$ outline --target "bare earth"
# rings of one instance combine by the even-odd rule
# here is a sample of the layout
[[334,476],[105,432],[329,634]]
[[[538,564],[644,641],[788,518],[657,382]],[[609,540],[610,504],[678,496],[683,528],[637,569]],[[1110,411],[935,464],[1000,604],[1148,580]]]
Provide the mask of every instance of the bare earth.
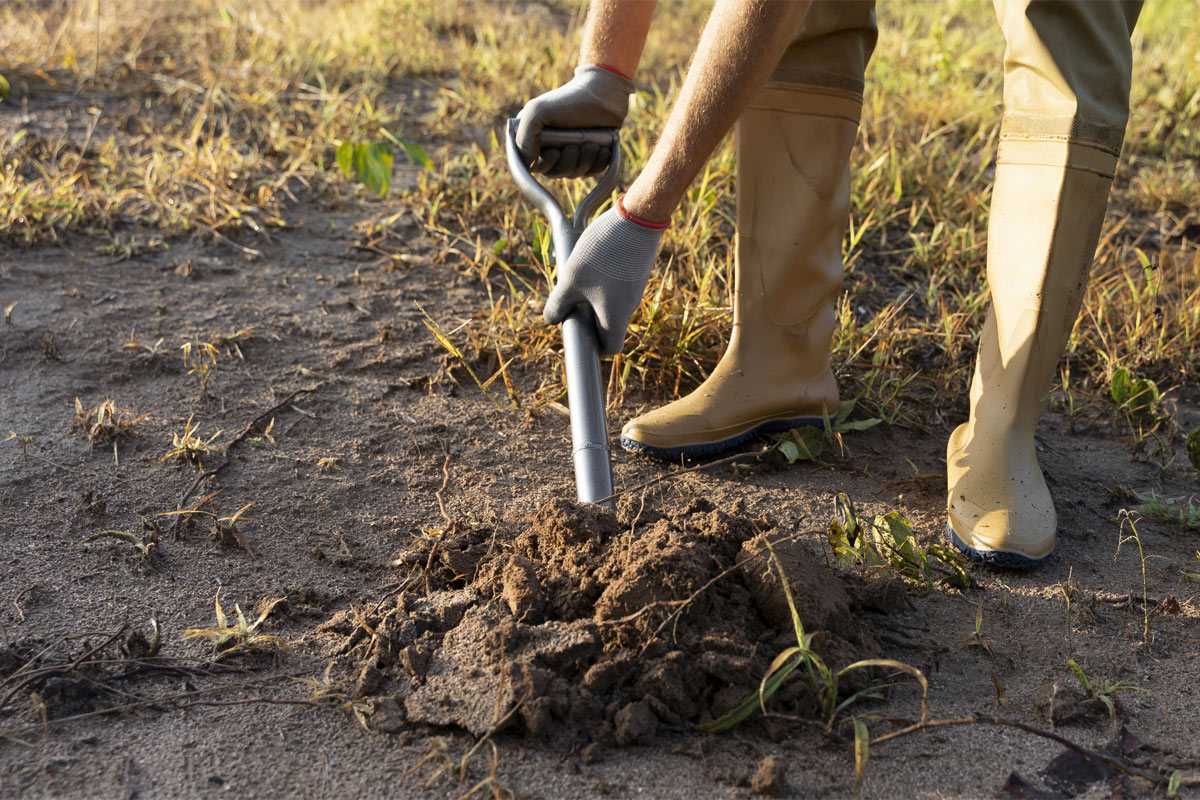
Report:
[[[458,762],[478,738],[460,728],[370,714],[389,693],[413,690],[397,669],[364,693],[366,727],[336,701],[319,706],[258,702],[308,699],[339,643],[328,622],[347,610],[393,604],[405,572],[388,564],[427,531],[527,525],[548,500],[572,497],[566,419],[552,411],[510,410],[498,386],[487,396],[442,378],[446,357],[420,321],[423,307],[447,330],[467,318],[483,296],[479,288],[422,261],[419,239],[409,269],[385,272],[371,254],[355,249],[352,227],[369,209],[296,209],[293,225],[251,261],[229,246],[176,242],[168,251],[118,262],[82,239],[60,248],[0,250],[0,305],[17,304],[0,334],[0,430],[33,437],[24,452],[15,439],[0,449],[0,526],[9,548],[0,575],[0,683],[12,695],[0,718],[0,797],[277,797],[463,797],[495,767],[494,780],[475,796],[510,790],[522,797],[748,797],[762,760],[777,755],[786,773],[782,797],[854,796],[853,748],[808,726],[754,721],[720,736],[692,733],[686,724],[660,724],[655,736],[590,748],[587,730],[536,736],[521,718],[480,748],[460,776]],[[1115,748],[1129,762],[1194,768],[1200,757],[1195,658],[1200,635],[1194,585],[1180,573],[1198,547],[1194,531],[1146,520],[1140,525],[1150,608],[1148,640],[1143,642],[1141,561],[1132,541],[1118,549],[1118,515],[1131,488],[1184,497],[1196,490],[1196,476],[1183,456],[1166,472],[1133,459],[1130,444],[1108,428],[1070,430],[1065,419],[1049,416],[1038,434],[1062,521],[1059,550],[1049,565],[1034,575],[976,571],[976,589],[915,592],[889,609],[856,609],[881,655],[909,662],[929,676],[931,715],[948,719],[977,710],[1051,728],[1041,696],[1057,682],[1061,700],[1076,686],[1064,663],[1073,656],[1091,677],[1125,682],[1115,727],[1101,709],[1060,720],[1056,732],[1087,747]],[[850,456],[821,465],[746,464],[690,473],[629,496],[653,511],[711,509],[805,538],[818,559],[836,491],[846,491],[866,514],[901,508],[928,541],[941,535],[944,431],[875,430],[849,438]],[[925,733],[881,745],[871,755],[864,797],[1130,797],[1150,793],[1139,780],[1047,768],[1063,747],[1020,731],[974,726]],[[211,648],[180,636],[184,628],[211,625],[217,589],[227,610],[269,597],[288,597],[262,628],[291,644],[282,657],[233,658],[230,671],[146,672],[110,681],[125,697],[67,677],[20,686],[11,677],[43,647],[69,662],[126,624],[148,634],[152,615],[162,624],[162,656],[204,661]],[[308,389],[276,411],[270,441],[255,427],[210,487],[222,515],[253,501],[242,529],[249,548],[210,539],[205,522],[172,531],[166,518],[157,556],[144,562],[125,541],[83,539],[103,529],[141,530],[140,518],[174,510],[196,473],[158,458],[190,415],[222,444],[293,391]],[[72,425],[75,396],[91,407],[107,397],[145,417],[119,446],[119,465],[109,445],[92,448]],[[205,399],[181,366],[180,344],[252,326],[243,359],[223,353]],[[914,717],[917,690],[900,680],[886,699],[860,707],[879,719]],[[662,466],[617,452],[617,486],[628,487],[664,473]],[[55,719],[186,691],[190,701],[71,720]],[[686,618],[690,636],[737,622],[716,609]],[[164,339],[159,356],[122,347],[132,335],[147,346]],[[1031,788],[1000,789],[1015,771]],[[1194,426],[1200,417],[1185,401],[1182,420]],[[331,681],[352,667],[344,653]],[[491,613],[511,613],[498,597]],[[982,639],[972,637],[982,607]]]

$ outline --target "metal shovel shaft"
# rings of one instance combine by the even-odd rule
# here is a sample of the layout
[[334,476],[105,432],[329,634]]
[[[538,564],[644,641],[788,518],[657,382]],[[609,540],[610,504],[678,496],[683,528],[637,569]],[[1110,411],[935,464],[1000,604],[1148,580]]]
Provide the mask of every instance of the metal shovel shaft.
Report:
[[[573,312],[562,324],[563,347],[572,440],[573,462],[578,500],[587,503],[600,503],[613,495],[613,482],[606,421],[606,399],[599,359],[599,348],[594,323],[587,309],[580,308]],[[561,265],[567,260],[592,211],[614,189],[619,173],[619,154],[613,132],[581,132],[574,135],[595,137],[608,136],[613,148],[610,167],[576,209],[573,219],[569,219],[552,195],[533,178],[516,148],[514,137],[514,120],[507,126],[506,153],[510,170],[523,194],[541,210],[549,222],[555,249],[556,264]]]

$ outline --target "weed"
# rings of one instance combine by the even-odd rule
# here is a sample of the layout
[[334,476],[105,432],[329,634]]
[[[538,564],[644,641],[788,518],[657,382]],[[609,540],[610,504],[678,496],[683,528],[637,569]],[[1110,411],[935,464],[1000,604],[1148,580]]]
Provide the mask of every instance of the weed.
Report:
[[866,520],[861,518],[849,497],[843,493],[837,493],[834,512],[827,535],[836,560],[844,566],[859,566],[874,570],[890,569],[909,581],[928,587],[941,583],[963,589],[970,588],[973,584],[962,555],[938,541],[923,547],[919,542],[909,520],[896,510]]
[[165,340],[162,336],[149,345],[138,338],[135,331],[131,330],[129,337],[120,345],[122,350],[146,357],[150,359],[155,359],[159,357],[163,354],[163,344]]
[[350,713],[364,730],[370,730],[369,718],[374,709],[371,702],[355,698],[353,688],[344,681],[336,680],[332,677],[334,662],[329,661],[320,678],[308,677],[302,679],[302,683],[309,688],[311,702],[335,705]]
[[[1119,514],[1120,524],[1116,554],[1118,556],[1122,545],[1130,541],[1134,542],[1137,547],[1141,573],[1142,591],[1143,624],[1142,629],[1142,644],[1149,644],[1151,611],[1148,599],[1147,564],[1147,558],[1137,526],[1139,519],[1136,514],[1126,509],[1122,509]],[[1128,536],[1125,532],[1128,527]]]
[[831,446],[836,447],[839,453],[846,453],[842,434],[853,431],[864,431],[879,425],[882,420],[878,418],[850,420],[858,400],[851,399],[840,403],[837,413],[832,418],[825,414],[822,428],[808,427],[799,427],[774,436],[775,449],[790,465],[800,461],[816,460]]
[[265,598],[258,603],[256,610],[257,616],[252,623],[247,621],[239,605],[235,604],[233,622],[228,619],[221,603],[219,590],[214,598],[215,626],[206,628],[202,627],[184,629],[182,636],[186,639],[204,639],[212,644],[213,659],[218,661],[239,654],[271,653],[278,654],[288,649],[283,639],[274,635],[261,632],[261,627],[270,614],[281,604],[285,602],[285,598]]
[[426,151],[419,144],[400,139],[384,129],[379,132],[388,140],[367,143],[342,142],[336,149],[335,160],[344,175],[364,185],[370,191],[380,197],[386,196],[391,184],[395,153],[390,145],[395,144],[410,160],[426,169],[432,169],[432,161]]
[[77,396],[74,401],[75,407],[74,425],[81,430],[91,446],[99,444],[111,443],[115,461],[119,461],[118,454],[118,442],[132,435],[138,423],[145,419],[147,415],[136,415],[127,409],[119,408],[112,399],[105,400],[90,408],[86,408]]
[[1156,521],[1180,526],[1188,530],[1200,531],[1200,507],[1195,496],[1172,498],[1160,496],[1153,492],[1134,495],[1139,502],[1135,511],[1143,517]]
[[237,546],[253,555],[255,550],[239,526],[239,522],[245,513],[255,506],[253,502],[244,504],[238,511],[231,515],[222,516],[215,512],[202,509],[204,505],[211,501],[215,493],[203,497],[193,508],[161,513],[159,516],[189,519],[201,516],[211,521],[210,538],[225,546]]
[[983,609],[982,602],[976,604],[976,612],[973,632],[966,637],[963,643],[966,648],[978,648],[990,656],[994,654],[992,644],[990,639],[984,636],[983,631]]
[[[913,666],[891,659],[869,659],[857,661],[834,672],[810,646],[814,635],[806,632],[797,610],[789,581],[771,543],[767,541],[771,565],[778,573],[790,613],[796,644],[778,653],[760,682],[759,689],[716,720],[700,725],[700,729],[711,733],[731,729],[758,711],[766,712],[766,703],[793,673],[802,668],[818,700],[825,730],[832,731],[840,715],[858,701],[878,695],[879,687],[864,689],[839,702],[839,682],[852,672],[865,669],[887,669],[907,674],[917,682],[921,689],[921,721],[928,718],[928,683],[923,673]],[[855,743],[870,741],[866,730],[859,730],[857,717],[855,721]],[[865,768],[865,756],[861,765]]]
[[195,376],[198,381],[201,398],[208,396],[208,387],[218,363],[219,351],[214,343],[205,341],[199,342],[187,342],[181,346],[183,364],[187,374]]
[[1120,693],[1132,690],[1134,686],[1124,682],[1104,680],[1097,680],[1089,677],[1078,663],[1073,659],[1068,659],[1066,665],[1077,681],[1088,699],[1101,703],[1107,711],[1111,722],[1116,723],[1117,719],[1117,697]]
[[[221,332],[214,335],[208,343],[213,348],[230,356],[235,357],[239,360],[246,360],[240,345],[252,340],[255,328],[250,326],[245,328]],[[213,361],[215,367],[215,357]]]
[[1193,560],[1193,564],[1192,568],[1185,568],[1181,570],[1181,573],[1186,580],[1193,582],[1200,583],[1200,549],[1194,553]]
[[1162,400],[1162,395],[1157,385],[1153,380],[1135,376],[1126,367],[1119,366],[1114,370],[1110,386],[1110,396],[1122,412],[1131,415],[1153,415],[1158,409]]
[[84,539],[82,543],[86,544],[103,539],[110,539],[125,543],[132,547],[144,561],[151,561],[159,552],[159,544],[160,532],[157,527],[143,520],[143,529],[139,532],[120,530],[103,530]]
[[193,417],[189,416],[181,432],[172,434],[171,448],[159,458],[159,462],[177,461],[190,465],[198,471],[204,470],[204,459],[212,450],[211,445],[223,432],[218,431],[210,436],[207,440],[198,435],[199,424],[192,421]]
[[25,434],[19,434],[15,431],[10,431],[9,435],[2,441],[6,442],[11,441],[15,442],[21,451],[23,461],[27,461],[29,457],[28,449],[34,442],[34,436]]

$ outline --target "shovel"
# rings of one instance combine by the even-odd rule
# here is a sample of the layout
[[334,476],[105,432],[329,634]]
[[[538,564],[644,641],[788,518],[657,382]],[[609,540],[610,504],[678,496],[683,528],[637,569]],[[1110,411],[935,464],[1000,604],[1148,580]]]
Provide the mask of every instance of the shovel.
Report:
[[[613,480],[605,414],[606,398],[601,376],[596,329],[591,310],[578,308],[562,323],[562,333],[577,497],[580,502],[597,503],[613,495]],[[579,204],[570,219],[551,194],[531,175],[515,144],[516,120],[509,120],[506,133],[506,154],[510,170],[524,197],[540,210],[550,224],[557,266],[566,262],[592,213],[617,185],[620,169],[620,155],[616,130],[609,129],[544,129],[541,135],[542,146],[593,143],[611,148],[612,157],[608,169],[599,177],[596,185]]]

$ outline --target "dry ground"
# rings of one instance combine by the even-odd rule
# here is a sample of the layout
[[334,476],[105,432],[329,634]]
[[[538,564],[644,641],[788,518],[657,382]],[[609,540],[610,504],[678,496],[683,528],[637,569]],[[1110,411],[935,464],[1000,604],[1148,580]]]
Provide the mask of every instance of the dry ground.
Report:
[[[569,494],[566,426],[557,413],[526,414],[498,408],[472,387],[457,389],[438,380],[442,353],[420,328],[418,304],[450,317],[477,299],[427,266],[388,272],[355,254],[347,229],[356,211],[320,212],[320,233],[289,232],[252,263],[228,248],[179,243],[167,254],[121,262],[59,248],[6,253],[3,268],[5,300],[18,303],[3,337],[3,425],[33,437],[26,455],[11,441],[3,461],[3,525],[12,547],[3,572],[5,641],[78,652],[82,634],[93,644],[125,622],[142,629],[153,615],[164,628],[164,655],[204,660],[208,647],[179,640],[182,628],[211,624],[213,593],[248,608],[264,596],[289,596],[291,608],[267,627],[295,644],[278,665],[230,675],[158,676],[121,683],[125,691],[152,696],[228,685],[204,700],[306,699],[311,691],[283,675],[319,676],[325,662],[304,637],[339,608],[373,603],[396,585],[388,559],[418,531],[438,524],[444,462],[450,475],[441,496],[452,517],[475,520]],[[1175,525],[1145,522],[1139,527],[1148,558],[1149,636],[1143,641],[1140,564],[1134,545],[1117,550],[1119,510],[1127,487],[1155,487],[1174,497],[1194,488],[1190,467],[1160,471],[1131,459],[1128,444],[1101,431],[1071,431],[1062,417],[1050,417],[1042,427],[1043,455],[1063,517],[1063,542],[1055,561],[1034,576],[978,573],[978,590],[912,593],[913,610],[892,614],[886,626],[906,635],[886,652],[926,671],[937,717],[995,708],[994,674],[1004,687],[1004,712],[1037,723],[1035,692],[1048,682],[1073,683],[1064,662],[1074,656],[1090,675],[1131,684],[1121,696],[1121,722],[1146,744],[1195,761],[1195,591],[1181,572],[1195,551],[1195,534]],[[437,741],[458,758],[473,742],[461,733],[418,727],[395,736],[364,732],[345,710],[255,704],[137,712],[40,727],[25,694],[7,712],[13,736],[2,746],[3,781],[23,796],[163,795],[196,796],[221,788],[257,797],[309,786],[323,797],[347,790],[369,796],[459,796],[470,785],[443,777],[425,786],[438,761],[421,762]],[[652,745],[613,751],[589,765],[564,746],[500,737],[499,781],[525,796],[739,796],[760,756],[783,756],[795,796],[848,794],[853,772],[849,751],[802,730],[778,739],[749,728],[745,733],[700,737],[671,733]],[[649,502],[682,503],[698,496],[751,516],[766,512],[795,532],[825,527],[835,491],[846,491],[869,511],[901,507],[927,539],[937,537],[941,519],[941,438],[877,429],[850,439],[851,456],[823,466],[720,468],[661,483]],[[274,413],[274,443],[259,438],[235,451],[214,505],[226,513],[254,501],[244,533],[255,554],[210,540],[202,527],[162,539],[158,557],[146,564],[123,541],[80,542],[98,529],[139,529],[139,517],[173,509],[195,473],[157,460],[189,415],[201,420],[201,433],[236,431],[299,387],[315,389]],[[881,796],[977,796],[993,792],[1014,770],[1033,781],[1058,749],[1025,734],[970,728],[880,746],[866,791]],[[107,446],[92,448],[71,426],[76,395],[88,403],[109,395],[144,418],[119,446],[119,466]],[[251,326],[243,360],[222,355],[205,401],[174,350],[182,338]],[[628,486],[662,473],[657,465],[617,455],[618,485]],[[1088,745],[1108,741],[1108,723],[1100,717],[1061,732]],[[903,689],[871,713],[912,714],[913,695]],[[170,341],[160,357],[123,348],[133,326],[142,342]],[[969,644],[979,606],[989,650]],[[471,780],[487,763],[481,750]]]
[[[749,797],[759,765],[773,755],[786,767],[785,797],[853,797],[854,755],[846,724],[832,738],[806,723],[752,721],[723,735],[666,727],[648,744],[587,749],[588,740],[526,738],[519,723],[473,751],[478,735],[388,717],[387,691],[355,693],[354,676],[333,670],[322,624],[338,613],[392,602],[408,575],[389,562],[416,539],[530,513],[572,492],[552,337],[537,330],[525,300],[543,290],[531,218],[515,214],[497,159],[473,148],[507,101],[446,98],[434,64],[369,46],[370,19],[355,19],[363,84],[347,90],[354,59],[293,44],[318,40],[308,23],[244,18],[214,18],[210,71],[228,81],[220,54],[275,47],[280,84],[261,80],[262,103],[293,103],[270,132],[251,99],[193,91],[186,51],[87,74],[85,12],[77,30],[27,52],[8,45],[14,96],[0,107],[6,217],[0,253],[0,439],[0,527],[10,545],[0,573],[0,795],[25,797],[312,796]],[[974,571],[974,589],[909,587],[906,602],[869,615],[886,654],[926,674],[933,717],[994,713],[1112,753],[1128,764],[1193,780],[1200,765],[1196,720],[1198,521],[1154,515],[1136,495],[1154,492],[1185,508],[1197,485],[1181,435],[1198,427],[1195,293],[1200,285],[1193,194],[1197,164],[1185,126],[1173,139],[1142,116],[1134,123],[1137,171],[1118,192],[1098,284],[1038,441],[1061,516],[1060,550],[1043,570],[1031,575]],[[903,510],[926,545],[941,538],[944,435],[962,411],[972,322],[978,317],[979,196],[966,191],[940,209],[968,230],[937,256],[938,235],[922,220],[902,225],[897,214],[939,178],[905,162],[876,171],[898,195],[871,219],[870,163],[915,141],[876,107],[855,208],[864,233],[848,246],[852,297],[839,339],[846,381],[890,424],[846,437],[846,452],[787,467],[777,457],[682,474],[630,496],[654,510],[702,501],[822,545],[837,492],[846,492],[866,514]],[[862,794],[869,797],[1121,797],[1165,793],[1140,779],[1091,773],[1061,759],[1062,746],[1019,730],[974,726],[934,730],[873,746]],[[699,320],[694,349],[671,354],[657,344],[630,357],[610,424],[696,381],[720,339],[722,287],[686,283]],[[421,133],[436,161],[434,174],[400,164],[391,197],[375,201],[349,189],[331,167],[334,142],[365,139],[396,119]],[[212,645],[183,631],[212,625],[217,591],[227,612],[283,596],[245,653],[214,661]],[[708,191],[694,196],[696,250],[671,245],[688,265],[724,263],[725,162]],[[484,54],[507,24],[467,8],[428,24],[414,42],[470,40]],[[916,688],[904,681],[854,710],[877,737],[918,712]],[[161,458],[191,419],[211,447],[206,466],[229,465],[190,495],[196,470]],[[1118,410],[1106,392],[1119,365],[1173,388],[1166,402]],[[75,397],[86,411],[111,398],[132,426],[114,444],[76,425]],[[177,527],[166,514],[215,493],[202,508],[223,517],[254,504],[222,539],[205,516]],[[1116,700],[1115,723],[1098,700],[1064,716],[1078,683],[1068,660]],[[616,453],[617,486],[630,487],[673,470]],[[640,323],[646,341],[668,341],[687,317],[676,308]],[[990,116],[953,131],[955,147],[986,152]],[[1196,116],[1187,74],[1154,103]],[[979,10],[954,6],[938,36],[958,42]],[[98,61],[140,22],[106,18]],[[125,538],[86,539],[110,529],[156,545],[146,558]],[[570,13],[536,12],[564,38]],[[926,302],[931,284],[955,297],[950,308]],[[151,618],[162,631],[158,652],[120,626],[153,638]],[[1135,542],[1121,515],[1141,507]],[[373,110],[382,97],[401,109],[394,118]],[[481,392],[465,368],[496,378]],[[880,91],[903,89],[879,66]],[[510,63],[480,72],[496,82]],[[659,96],[637,124],[651,126]],[[338,79],[312,90],[315,73]],[[1057,686],[1056,715],[1043,700]],[[75,41],[75,67],[60,50]],[[975,277],[946,276],[966,264]]]

